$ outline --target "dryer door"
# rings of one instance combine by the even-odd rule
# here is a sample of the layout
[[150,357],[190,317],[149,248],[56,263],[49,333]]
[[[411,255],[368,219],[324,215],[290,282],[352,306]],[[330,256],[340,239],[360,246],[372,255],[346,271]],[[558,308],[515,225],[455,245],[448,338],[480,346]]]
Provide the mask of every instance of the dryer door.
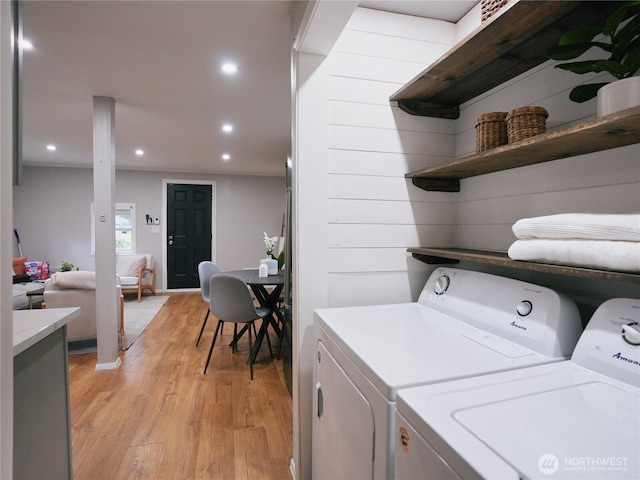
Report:
[[312,467],[314,480],[369,479],[373,478],[374,426],[373,411],[369,403],[321,342],[318,342],[316,357],[316,379],[313,416],[313,440]]

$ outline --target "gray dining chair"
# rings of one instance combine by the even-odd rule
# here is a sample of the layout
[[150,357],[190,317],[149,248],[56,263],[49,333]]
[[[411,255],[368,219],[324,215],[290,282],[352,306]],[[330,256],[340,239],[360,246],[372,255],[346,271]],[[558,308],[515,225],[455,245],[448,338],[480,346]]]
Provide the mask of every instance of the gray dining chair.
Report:
[[220,273],[220,270],[215,263],[208,261],[201,261],[198,266],[198,271],[201,294],[204,302],[207,304],[207,310],[196,341],[196,348],[198,345],[206,325],[210,311],[209,307],[210,281],[211,277]]
[[210,347],[203,374],[206,374],[219,331],[225,322],[247,324],[249,336],[249,360],[251,378],[253,381],[253,361],[251,361],[253,344],[252,328],[255,334],[255,320],[264,318],[271,314],[270,308],[256,307],[253,299],[244,280],[238,277],[227,274],[219,274],[210,278],[209,311],[219,319]]

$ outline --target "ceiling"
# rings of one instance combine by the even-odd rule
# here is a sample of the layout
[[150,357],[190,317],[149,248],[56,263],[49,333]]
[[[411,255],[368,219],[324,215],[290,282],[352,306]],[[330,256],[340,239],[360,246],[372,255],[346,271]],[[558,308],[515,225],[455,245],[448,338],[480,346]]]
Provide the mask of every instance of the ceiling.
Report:
[[391,12],[441,20],[456,23],[477,4],[480,0],[443,0],[437,1],[431,0],[427,1],[413,0],[389,0],[385,1],[360,1],[359,6],[367,8],[371,8]]
[[[116,169],[124,169],[262,175],[283,175],[284,160],[290,151],[290,40],[289,1],[27,1],[23,3],[23,36],[36,46],[23,54],[23,164],[29,166],[92,166],[92,97],[110,96],[115,102]],[[455,21],[478,1],[382,1],[360,3],[365,7]],[[236,62],[239,70],[231,76],[222,73],[221,64],[229,60]],[[221,131],[224,122],[234,125],[232,134]],[[222,160],[222,153],[229,153],[230,160]],[[144,155],[136,155],[136,149],[144,150]],[[55,145],[55,151],[48,150],[47,145]]]

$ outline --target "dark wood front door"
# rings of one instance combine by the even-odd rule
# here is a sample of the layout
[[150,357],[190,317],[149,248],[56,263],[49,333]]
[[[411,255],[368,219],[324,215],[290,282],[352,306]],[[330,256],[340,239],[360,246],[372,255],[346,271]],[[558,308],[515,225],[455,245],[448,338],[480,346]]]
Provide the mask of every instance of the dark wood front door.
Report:
[[199,288],[198,265],[201,261],[211,260],[212,226],[211,222],[212,210],[212,185],[176,184],[169,183],[167,189],[167,289]]

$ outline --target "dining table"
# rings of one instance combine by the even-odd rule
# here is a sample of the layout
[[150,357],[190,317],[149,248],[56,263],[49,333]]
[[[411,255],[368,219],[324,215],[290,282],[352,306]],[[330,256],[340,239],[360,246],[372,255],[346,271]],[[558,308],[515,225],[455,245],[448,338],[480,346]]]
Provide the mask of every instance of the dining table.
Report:
[[[279,270],[277,275],[270,275],[266,277],[260,277],[257,269],[241,269],[243,270],[224,271],[223,274],[233,275],[242,279],[249,287],[252,291],[260,306],[267,308],[272,312],[265,317],[259,330],[252,348],[251,356],[248,361],[254,362],[269,325],[271,326],[279,338],[281,331],[276,317],[281,318],[281,314],[278,307],[281,292],[284,286],[285,278],[283,270]],[[231,344],[232,346],[242,336],[248,327],[246,324],[237,334],[234,338]]]

